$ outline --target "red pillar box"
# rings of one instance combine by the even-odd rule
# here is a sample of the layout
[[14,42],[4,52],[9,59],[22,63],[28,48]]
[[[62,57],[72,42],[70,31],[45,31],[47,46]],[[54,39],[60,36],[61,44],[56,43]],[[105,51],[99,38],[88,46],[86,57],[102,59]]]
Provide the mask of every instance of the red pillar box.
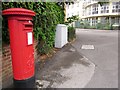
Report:
[[2,12],[2,13],[8,17],[8,24],[10,35],[10,44],[12,56],[12,64],[14,79],[14,83],[15,87],[21,88],[19,87],[26,88],[32,88],[34,84],[35,80],[34,65],[34,57],[33,40],[33,25],[31,21],[33,16],[35,16],[35,12],[33,12],[33,11],[21,8],[9,8],[11,9],[7,9]]

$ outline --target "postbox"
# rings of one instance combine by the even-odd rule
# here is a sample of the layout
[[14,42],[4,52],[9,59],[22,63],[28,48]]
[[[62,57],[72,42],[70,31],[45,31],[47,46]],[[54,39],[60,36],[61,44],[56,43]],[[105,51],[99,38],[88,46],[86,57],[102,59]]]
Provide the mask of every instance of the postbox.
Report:
[[33,28],[32,17],[35,16],[35,12],[33,12],[33,11],[21,8],[11,8],[9,9],[3,10],[2,14],[6,16],[7,16],[8,20],[8,24],[10,36],[10,42],[12,61],[13,74],[14,82],[15,87],[20,88],[30,88],[34,87],[35,77],[34,66],[35,68],[34,61],[34,57],[33,38]]

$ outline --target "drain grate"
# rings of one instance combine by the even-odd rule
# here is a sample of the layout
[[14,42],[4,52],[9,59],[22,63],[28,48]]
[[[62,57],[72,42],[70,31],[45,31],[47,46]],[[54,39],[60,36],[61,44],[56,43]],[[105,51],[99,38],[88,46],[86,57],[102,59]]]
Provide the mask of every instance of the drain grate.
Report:
[[82,45],[81,49],[95,49],[94,46],[95,45]]

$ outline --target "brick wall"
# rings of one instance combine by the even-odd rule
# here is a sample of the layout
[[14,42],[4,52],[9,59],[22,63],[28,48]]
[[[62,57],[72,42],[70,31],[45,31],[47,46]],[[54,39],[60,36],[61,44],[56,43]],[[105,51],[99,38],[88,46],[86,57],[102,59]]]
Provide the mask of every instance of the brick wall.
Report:
[[[4,88],[4,87],[8,87],[12,83],[11,80],[12,80],[12,76],[14,75],[12,74],[12,61],[11,61],[11,51],[10,51],[10,46],[8,45],[4,45],[2,49],[2,87]],[[11,82],[11,83],[10,82]]]
[[0,46],[0,90],[2,87],[2,50]]
[[[2,70],[0,68],[0,72],[1,70],[2,72],[2,88],[11,87],[11,86],[13,82],[13,78],[12,69],[12,65],[11,54],[10,45],[3,45],[2,50],[2,60],[1,58],[2,62],[1,60],[2,64]],[[37,61],[37,56],[36,51],[35,49],[35,58]],[[37,42],[35,40],[34,45],[34,49]],[[0,76],[0,78],[1,78],[1,77]]]

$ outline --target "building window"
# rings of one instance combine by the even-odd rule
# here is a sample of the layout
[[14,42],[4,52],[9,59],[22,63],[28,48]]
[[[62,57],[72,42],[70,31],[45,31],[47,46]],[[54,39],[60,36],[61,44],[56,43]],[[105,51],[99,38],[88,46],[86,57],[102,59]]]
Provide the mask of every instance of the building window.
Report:
[[92,26],[95,26],[98,22],[98,18],[92,18]]
[[90,20],[92,19],[88,18],[88,22],[90,25]]
[[120,1],[118,2],[114,2],[112,3],[113,7],[112,8],[112,12],[115,13],[120,12]]
[[111,21],[112,24],[116,23],[120,25],[120,17],[111,17],[111,18],[112,23]]
[[91,7],[89,7],[89,11],[88,15],[91,15]]
[[86,15],[91,15],[91,7],[88,7],[86,10]]
[[101,23],[104,24],[109,23],[109,17],[101,17]]
[[115,17],[111,17],[111,22],[112,20],[111,24],[114,24],[115,22]]
[[120,17],[118,17],[118,23],[120,26]]
[[94,4],[96,5],[93,5],[92,10],[92,14],[98,14],[98,4]]
[[115,23],[120,24],[120,17],[115,17]]
[[101,13],[109,13],[109,4],[104,4],[101,8]]
[[82,15],[85,16],[85,11],[84,9]]

